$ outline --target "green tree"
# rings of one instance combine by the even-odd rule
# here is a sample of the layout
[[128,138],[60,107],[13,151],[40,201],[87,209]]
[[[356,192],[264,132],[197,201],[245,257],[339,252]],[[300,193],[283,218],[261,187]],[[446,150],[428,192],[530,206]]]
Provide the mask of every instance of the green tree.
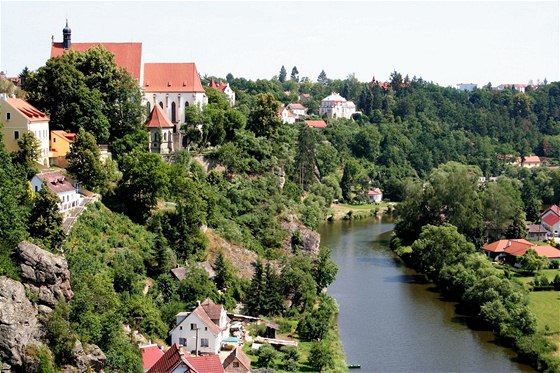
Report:
[[63,218],[59,211],[57,204],[61,202],[57,195],[49,189],[47,185],[43,183],[41,190],[35,194],[33,201],[33,206],[30,213],[28,223],[28,231],[31,237],[41,245],[52,250],[57,249],[61,246],[65,239],[65,235],[62,229]]
[[266,280],[264,276],[264,268],[261,260],[259,258],[253,263],[254,271],[251,281],[251,284],[249,289],[245,303],[246,308],[249,315],[258,316],[262,313],[264,304],[266,301],[264,295],[266,284]]
[[549,260],[545,257],[539,256],[534,249],[530,248],[522,256],[517,259],[517,263],[521,265],[524,270],[531,272],[535,272],[544,269],[548,268],[549,264]]
[[49,346],[55,356],[56,361],[60,366],[71,362],[73,358],[73,350],[77,337],[69,321],[70,313],[70,306],[62,299],[57,302],[57,303],[45,322],[45,327],[46,337],[49,342]]
[[214,280],[218,289],[230,288],[233,284],[234,278],[234,268],[231,263],[226,259],[221,250],[220,250],[217,255],[213,265],[213,268],[216,274],[215,275]]
[[277,356],[276,350],[269,344],[263,344],[257,351],[258,360],[256,365],[260,367],[267,368],[274,368],[275,364],[274,360]]
[[329,346],[328,342],[324,341],[313,343],[309,355],[308,360],[308,364],[315,369],[320,372],[327,371],[334,366],[334,358],[331,350]]
[[315,281],[317,285],[317,291],[320,292],[329,285],[335,280],[338,269],[336,264],[331,258],[331,250],[327,247],[321,246],[318,257],[314,261],[314,269],[313,274]]
[[41,154],[40,143],[39,141],[32,132],[25,132],[18,141],[19,150],[12,154],[13,162],[16,167],[20,167],[24,176],[27,180],[31,179],[39,171],[37,162],[38,162]]
[[283,346],[280,350],[282,353],[282,361],[284,365],[284,370],[291,372],[297,371],[299,364],[298,364],[300,356],[297,346]]
[[207,272],[202,268],[194,264],[190,265],[186,277],[179,284],[178,292],[180,295],[182,300],[186,303],[187,307],[191,308],[195,306],[197,301],[202,301],[207,298],[216,299],[217,295],[217,290],[214,283],[210,280]]
[[278,80],[282,83],[286,82],[287,72],[285,68],[283,64],[282,66],[279,73]]
[[67,171],[84,185],[88,189],[95,191],[103,190],[107,187],[108,177],[100,159],[100,153],[95,138],[91,133],[87,132],[82,128],[80,128],[75,140],[70,146],[70,150],[66,157],[68,161]]
[[329,83],[328,82],[328,79],[326,74],[324,70],[321,70],[320,74],[319,74],[317,79],[318,83],[325,84]]
[[270,138],[276,134],[278,128],[281,124],[281,120],[278,116],[277,112],[279,104],[271,93],[261,93],[256,96],[256,103],[251,113],[246,127],[253,132],[258,137],[260,136]]
[[296,66],[294,66],[291,71],[291,80],[296,82],[299,81],[299,72]]
[[308,126],[305,126],[301,128],[298,138],[297,153],[294,161],[296,174],[295,177],[301,189],[305,190],[309,190],[309,187],[318,181],[318,172],[315,147],[316,145],[314,130]]

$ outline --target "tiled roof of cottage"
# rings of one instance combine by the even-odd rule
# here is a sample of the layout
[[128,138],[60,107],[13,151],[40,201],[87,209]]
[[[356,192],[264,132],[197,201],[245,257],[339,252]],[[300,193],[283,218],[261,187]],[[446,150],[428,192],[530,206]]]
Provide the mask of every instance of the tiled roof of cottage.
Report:
[[6,102],[23,115],[31,122],[42,121],[47,121],[49,120],[48,116],[24,100],[19,98],[6,98]]
[[155,105],[146,123],[146,127],[151,128],[155,127],[166,128],[173,127],[173,125],[163,110],[159,105]]

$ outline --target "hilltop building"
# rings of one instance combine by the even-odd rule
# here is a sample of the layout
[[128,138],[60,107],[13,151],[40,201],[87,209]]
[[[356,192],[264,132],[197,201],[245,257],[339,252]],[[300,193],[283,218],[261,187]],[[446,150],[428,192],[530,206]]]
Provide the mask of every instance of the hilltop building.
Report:
[[6,149],[11,152],[19,150],[18,140],[27,132],[32,132],[40,144],[40,153],[38,163],[45,166],[49,166],[49,120],[48,116],[37,109],[23,99],[7,97],[5,94],[0,94],[0,120],[3,124],[2,130]]
[[225,95],[229,102],[232,108],[235,104],[235,93],[231,88],[228,83],[227,83],[220,81],[218,81],[217,85],[216,83],[213,77],[211,80],[209,86],[220,91],[221,92]]
[[174,141],[174,137],[176,137],[175,142],[179,141],[178,136],[173,136],[180,134],[174,132],[174,126],[168,118],[163,110],[159,105],[155,105],[152,110],[146,124],[146,126],[150,134],[149,141],[149,148],[150,152],[165,154],[173,153],[175,148]]
[[356,105],[351,101],[349,101],[334,91],[331,95],[325,98],[321,101],[321,105],[319,109],[319,115],[325,115],[329,118],[345,118],[350,119],[356,111]]

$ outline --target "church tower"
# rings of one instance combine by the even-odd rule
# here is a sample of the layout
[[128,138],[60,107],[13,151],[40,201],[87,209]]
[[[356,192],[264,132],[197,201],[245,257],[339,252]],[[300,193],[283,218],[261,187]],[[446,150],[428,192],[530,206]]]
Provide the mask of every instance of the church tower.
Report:
[[66,25],[63,30],[63,49],[65,50],[69,50],[71,47],[71,30],[68,25],[68,21],[66,18]]

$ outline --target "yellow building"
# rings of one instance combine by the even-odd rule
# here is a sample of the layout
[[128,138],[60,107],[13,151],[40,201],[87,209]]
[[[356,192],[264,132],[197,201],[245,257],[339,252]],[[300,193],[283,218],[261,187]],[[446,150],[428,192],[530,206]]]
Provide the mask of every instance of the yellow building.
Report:
[[62,130],[56,130],[50,132],[50,152],[49,156],[52,164],[64,168],[67,166],[66,155],[70,149],[70,145],[76,138],[76,134],[67,132]]
[[11,152],[19,150],[18,141],[26,132],[32,132],[40,144],[40,155],[38,161],[41,165],[49,166],[49,117],[22,99],[6,97],[4,94],[0,96],[0,122],[3,124],[2,129],[6,149]]

